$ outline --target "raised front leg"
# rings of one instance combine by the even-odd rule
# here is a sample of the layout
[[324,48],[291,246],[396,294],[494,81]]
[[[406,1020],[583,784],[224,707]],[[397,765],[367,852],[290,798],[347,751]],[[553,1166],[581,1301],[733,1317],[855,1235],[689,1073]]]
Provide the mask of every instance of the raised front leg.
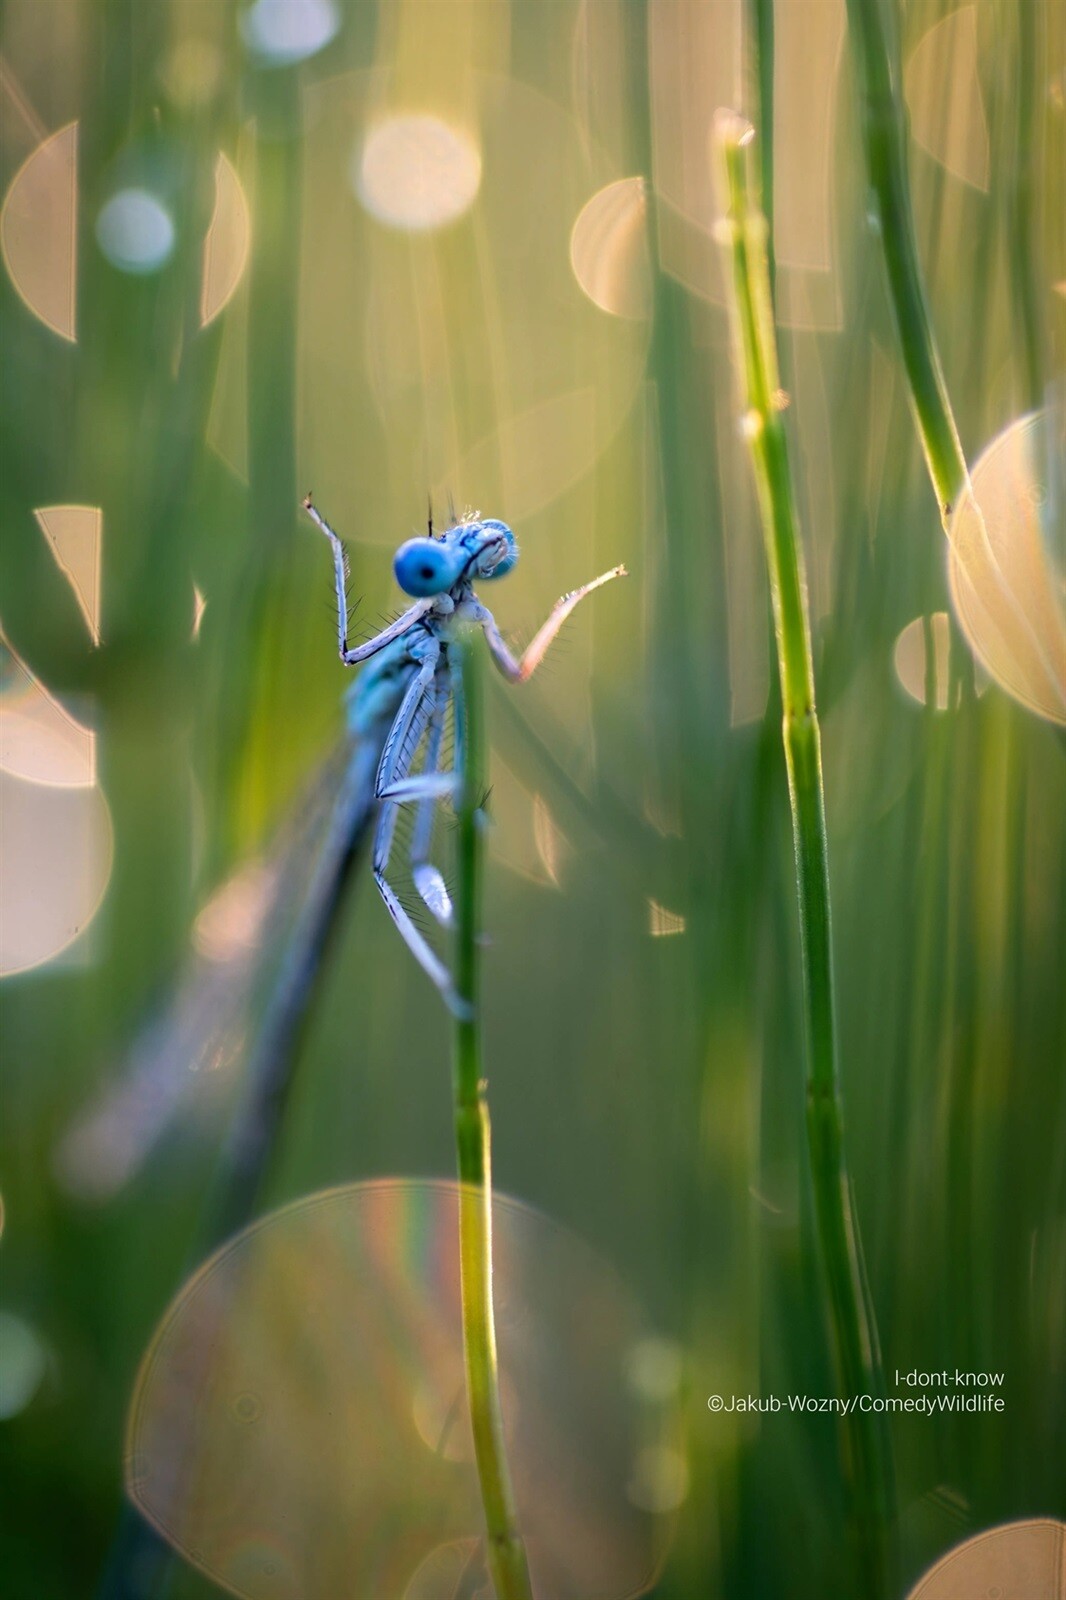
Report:
[[492,614],[479,602],[477,619],[484,630],[490,653],[497,668],[512,682],[524,682],[531,676],[544,657],[563,624],[582,599],[595,590],[615,578],[627,575],[625,565],[619,565],[559,599],[519,660],[513,656],[503,639]]
[[348,574],[347,555],[342,541],[314,506],[311,496],[307,494],[302,506],[329,541],[333,552],[338,618],[338,644],[340,657],[346,666],[356,665],[368,659],[397,638],[422,617],[434,605],[434,597],[418,600],[390,625],[365,643],[357,647],[349,647],[347,638],[348,622],[346,585]]

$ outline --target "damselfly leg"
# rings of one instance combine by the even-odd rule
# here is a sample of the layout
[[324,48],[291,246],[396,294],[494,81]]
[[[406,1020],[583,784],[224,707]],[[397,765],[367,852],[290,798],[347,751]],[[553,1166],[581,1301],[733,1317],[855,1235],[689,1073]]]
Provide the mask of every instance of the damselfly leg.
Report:
[[442,927],[453,926],[453,910],[451,898],[441,872],[429,859],[438,804],[443,798],[454,798],[459,770],[442,773],[440,767],[449,700],[452,689],[450,669],[437,672],[434,690],[434,705],[430,716],[425,759],[422,772],[414,782],[418,787],[415,823],[411,846],[411,864],[414,883],[422,899]]
[[577,589],[560,598],[519,659],[515,658],[504,641],[493,616],[483,605],[478,604],[478,620],[483,629],[493,661],[504,677],[514,682],[526,682],[538,667],[564,623],[582,599],[614,578],[627,575],[625,565],[619,565]]
[[361,646],[350,648],[348,644],[348,617],[347,594],[348,563],[345,548],[340,538],[321,515],[308,495],[303,502],[304,508],[329,541],[333,552],[335,589],[338,609],[338,638],[339,652],[345,665],[356,665],[366,660],[404,633],[432,607],[432,599],[421,600],[409,608],[385,629]]
[[[441,774],[437,769],[445,719],[450,676],[447,667],[438,667],[440,648],[436,640],[426,640],[427,655],[405,695],[383,751],[375,786],[381,806],[373,853],[373,872],[378,889],[405,943],[453,1011],[461,1009],[450,972],[417,925],[387,876],[401,807],[412,803],[415,808],[414,836],[409,847],[409,862],[416,887],[430,910],[444,926],[450,922],[451,903],[441,873],[427,862],[434,820],[442,794],[454,790],[455,774]],[[412,773],[411,767],[425,737],[426,743],[421,772]]]

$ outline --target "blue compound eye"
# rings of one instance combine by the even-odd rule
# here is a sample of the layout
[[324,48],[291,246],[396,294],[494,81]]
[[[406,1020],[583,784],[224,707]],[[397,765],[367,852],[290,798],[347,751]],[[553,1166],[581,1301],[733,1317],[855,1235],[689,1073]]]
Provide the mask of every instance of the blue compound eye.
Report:
[[394,572],[399,586],[408,594],[416,598],[428,597],[446,592],[460,580],[464,555],[435,540],[424,538],[412,538],[399,548],[394,559]]
[[497,578],[507,575],[516,564],[519,552],[515,536],[509,526],[499,520],[489,519],[481,523],[481,538],[497,536],[496,541],[490,545],[479,558],[477,565],[478,578]]

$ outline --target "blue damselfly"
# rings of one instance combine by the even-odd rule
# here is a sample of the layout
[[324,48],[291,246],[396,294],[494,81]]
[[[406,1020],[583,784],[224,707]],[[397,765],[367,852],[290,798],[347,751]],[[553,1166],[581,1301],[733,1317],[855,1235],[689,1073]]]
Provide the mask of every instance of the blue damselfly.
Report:
[[342,663],[363,668],[345,695],[346,739],[270,856],[234,874],[197,918],[195,944],[169,1006],[141,1032],[120,1075],[71,1126],[57,1150],[57,1170],[67,1186],[83,1196],[105,1199],[133,1176],[197,1083],[244,1054],[244,1104],[235,1118],[225,1168],[228,1199],[221,1199],[209,1235],[219,1238],[245,1218],[282,1112],[301,1027],[357,861],[372,837],[372,869],[380,893],[406,943],[450,1006],[458,1005],[445,949],[453,914],[445,873],[433,858],[448,843],[440,824],[462,780],[462,706],[449,649],[460,627],[481,627],[493,660],[504,677],[518,684],[533,675],[566,619],[586,595],[625,571],[619,566],[560,598],[521,656],[514,656],[473,584],[509,574],[519,557],[514,533],[504,522],[471,513],[435,534],[431,516],[426,536],[402,543],[393,561],[397,582],[413,602],[395,621],[364,643],[349,645],[345,546],[308,497],[303,506],[331,544],[338,611],[337,638]]

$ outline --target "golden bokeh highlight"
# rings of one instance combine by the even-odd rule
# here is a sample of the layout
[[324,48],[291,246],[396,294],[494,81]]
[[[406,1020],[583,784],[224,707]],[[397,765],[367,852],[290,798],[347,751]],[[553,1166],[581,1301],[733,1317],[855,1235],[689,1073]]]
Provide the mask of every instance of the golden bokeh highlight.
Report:
[[[465,1389],[456,1216],[460,1190],[453,1182],[386,1180],[320,1192],[261,1219],[218,1251],[182,1289],[155,1333],[137,1380],[127,1431],[126,1484],[136,1507],[188,1560],[245,1600],[377,1600],[384,1594],[443,1600],[484,1525]],[[645,1592],[656,1581],[687,1481],[674,1400],[636,1399],[617,1378],[629,1352],[650,1334],[622,1281],[583,1242],[524,1205],[497,1194],[493,1197],[494,1292],[503,1421],[516,1503],[539,1600],[617,1600]]]
[[1062,541],[1062,419],[1056,412],[1040,411],[1022,417],[1002,431],[980,456],[950,522],[949,580],[955,615],[976,657],[997,684],[1024,706],[1057,723],[1066,722],[1066,611],[1061,570],[1055,547]]
[[0,697],[0,770],[31,783],[68,788],[90,788],[96,781],[95,733],[82,724],[45,689],[6,643],[2,644],[8,655],[3,693]]
[[425,232],[449,225],[468,211],[476,198],[481,184],[481,154],[471,134],[431,114],[392,114],[371,127],[353,160],[352,182],[360,202],[373,217],[391,227],[409,232]]
[[0,252],[13,285],[30,311],[64,340],[76,340],[76,280],[77,122],[71,122],[50,135],[28,156],[13,178],[0,210]]
[[206,325],[219,315],[236,291],[246,266],[251,240],[251,226],[248,202],[236,170],[224,152],[220,152],[216,162],[215,175],[216,200],[214,210],[204,241],[200,309],[201,324]]
[[570,262],[577,281],[590,300],[608,314],[639,320],[651,315],[651,274],[647,238],[647,205],[644,178],[637,176],[619,179],[594,193],[578,213],[570,238]]
[[974,1600],[1002,1596],[1004,1600],[1050,1600],[1062,1594],[1063,1575],[1066,1570],[1066,1522],[1049,1518],[1015,1522],[980,1532],[951,1551],[923,1576],[909,1594],[907,1600]]
[[927,628],[932,641],[934,697],[936,710],[947,710],[949,698],[950,622],[946,612],[935,612],[928,619],[919,617],[912,620],[899,634],[893,652],[894,667],[901,686],[914,701],[923,705],[927,703]]
[[[15,289],[32,314],[63,338],[75,342],[77,282],[76,261],[78,184],[77,169],[78,123],[72,121],[43,140],[15,173],[0,210],[0,253]],[[203,325],[213,320],[229,302],[244,272],[250,246],[250,215],[247,199],[234,166],[225,153],[219,153],[215,169],[215,207],[203,244],[200,313]],[[182,83],[170,86],[175,94],[193,92],[189,74],[209,70],[204,51],[193,51],[194,59],[172,63]],[[154,270],[169,253],[169,246],[144,266],[132,270]],[[160,209],[159,225],[166,214]],[[122,193],[111,200],[123,201]]]
[[70,586],[85,619],[93,644],[100,644],[100,621],[103,521],[101,508],[81,505],[58,505],[34,509],[34,516],[59,567]]
[[89,926],[100,906],[109,881],[113,854],[113,838],[109,811],[98,786],[77,788],[29,783],[0,771],[0,809],[4,815],[0,835],[0,894],[5,912],[0,920],[0,975],[6,976],[36,968],[68,951]]
[[[56,700],[4,640],[5,684],[0,700],[0,791],[4,820],[0,836],[0,899],[4,905],[0,938],[0,976],[26,971],[58,958],[79,940],[101,905],[111,873],[113,842],[109,809],[96,782],[96,733]],[[39,507],[33,512],[45,541],[76,600],[94,645],[99,643],[102,516],[99,508],[88,506]]]
[[904,73],[905,98],[910,117],[910,131],[915,142],[957,178],[975,189],[989,191],[989,135],[978,69],[977,7],[970,3],[951,12],[927,31],[908,58]]

